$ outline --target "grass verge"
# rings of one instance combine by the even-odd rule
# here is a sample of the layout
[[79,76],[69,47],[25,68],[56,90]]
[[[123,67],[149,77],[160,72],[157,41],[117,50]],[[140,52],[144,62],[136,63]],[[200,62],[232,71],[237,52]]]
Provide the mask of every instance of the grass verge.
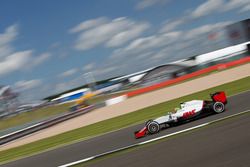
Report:
[[58,135],[18,147],[3,151],[0,152],[0,161],[1,163],[37,153],[75,142],[99,135],[105,133],[136,124],[152,118],[160,116],[171,110],[175,107],[179,105],[180,102],[186,101],[194,99],[209,99],[209,93],[217,91],[224,90],[228,96],[236,94],[245,91],[250,90],[250,76],[242,79],[216,87],[199,92],[186,96],[176,99],[162,103],[127,114],[118,117],[103,121],[84,127],[74,130]]
[[64,104],[55,106],[46,107],[32,111],[19,114],[13,117],[5,118],[1,119],[0,122],[0,130],[6,129],[12,127],[18,126],[27,123],[43,119],[49,118],[56,115],[63,113],[68,111],[68,108],[73,104],[71,103],[66,103],[68,104]]

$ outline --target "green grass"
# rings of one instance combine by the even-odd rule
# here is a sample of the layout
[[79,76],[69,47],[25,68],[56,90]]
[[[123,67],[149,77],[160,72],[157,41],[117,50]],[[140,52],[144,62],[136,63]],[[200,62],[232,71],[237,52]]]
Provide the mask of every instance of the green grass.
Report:
[[250,77],[246,77],[246,78],[239,80],[226,84],[213,88],[209,89],[196,93],[166,102],[159,104],[146,108],[121,116],[107,120],[74,130],[58,135],[45,139],[28,144],[18,147],[3,151],[0,152],[0,162],[8,161],[22,157],[27,156],[43,151],[82,140],[115,130],[137,124],[149,119],[160,116],[178,106],[180,102],[186,101],[194,99],[209,99],[209,93],[217,91],[224,90],[228,96],[236,94],[245,91],[250,90]]
[[57,115],[67,111],[70,105],[71,107],[72,103],[66,103],[68,104],[64,104],[55,106],[46,107],[32,111],[19,114],[13,117],[5,118],[0,120],[0,130],[6,129],[12,127],[22,125],[26,123],[43,119],[49,118],[49,117]]
[[[0,130],[8,129],[9,128],[18,126],[26,124],[32,122],[48,118],[67,112],[69,109],[74,103],[75,102],[70,102],[72,103],[69,103],[58,105],[46,107],[32,111],[18,114],[18,115],[12,117],[0,119]],[[89,104],[93,104],[98,103],[113,97],[120,95],[124,93],[117,93],[119,94],[105,95],[97,96],[88,100]]]

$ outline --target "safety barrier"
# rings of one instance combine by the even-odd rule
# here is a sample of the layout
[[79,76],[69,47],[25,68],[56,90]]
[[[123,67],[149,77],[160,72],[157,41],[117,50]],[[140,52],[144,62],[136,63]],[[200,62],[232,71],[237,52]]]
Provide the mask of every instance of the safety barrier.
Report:
[[131,97],[145,93],[152,91],[168,86],[178,83],[179,83],[186,80],[209,73],[214,71],[221,70],[232,67],[250,62],[250,57],[247,57],[237,60],[221,64],[218,64],[201,70],[188,74],[178,77],[174,79],[168,80],[157,84],[139,89],[126,93],[127,97]]
[[108,106],[116,104],[121,102],[127,99],[127,96],[125,95],[121,95],[123,96],[120,96],[113,98],[110,99],[105,101],[106,106]]
[[92,111],[92,110],[103,106],[101,105],[92,105],[87,107],[86,107],[73,112],[70,112],[65,114],[51,119],[31,126],[6,135],[0,137],[0,145],[2,145],[12,141],[30,134],[34,133],[38,131],[52,126],[62,122],[86,113]]

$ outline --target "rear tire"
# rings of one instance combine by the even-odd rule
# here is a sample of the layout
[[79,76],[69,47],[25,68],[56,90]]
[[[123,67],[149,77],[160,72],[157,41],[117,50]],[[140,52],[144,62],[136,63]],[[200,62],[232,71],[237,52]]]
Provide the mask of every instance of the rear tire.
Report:
[[221,113],[225,111],[225,105],[223,103],[219,102],[215,102],[213,105],[213,111],[216,113]]
[[147,126],[147,130],[148,128],[149,133],[154,134],[159,132],[160,128],[160,126],[157,122],[154,121],[150,122]]

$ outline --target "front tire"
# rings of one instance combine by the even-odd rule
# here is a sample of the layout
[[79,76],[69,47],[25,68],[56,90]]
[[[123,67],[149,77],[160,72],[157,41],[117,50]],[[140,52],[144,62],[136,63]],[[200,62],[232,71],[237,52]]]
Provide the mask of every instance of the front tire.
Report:
[[154,120],[151,119],[147,121],[146,120],[145,126],[147,126]]
[[157,122],[153,121],[149,123],[147,127],[147,128],[149,132],[149,133],[154,134],[159,132],[160,128],[160,126]]
[[225,105],[223,103],[219,102],[215,102],[213,105],[213,111],[216,113],[221,113],[225,111]]

